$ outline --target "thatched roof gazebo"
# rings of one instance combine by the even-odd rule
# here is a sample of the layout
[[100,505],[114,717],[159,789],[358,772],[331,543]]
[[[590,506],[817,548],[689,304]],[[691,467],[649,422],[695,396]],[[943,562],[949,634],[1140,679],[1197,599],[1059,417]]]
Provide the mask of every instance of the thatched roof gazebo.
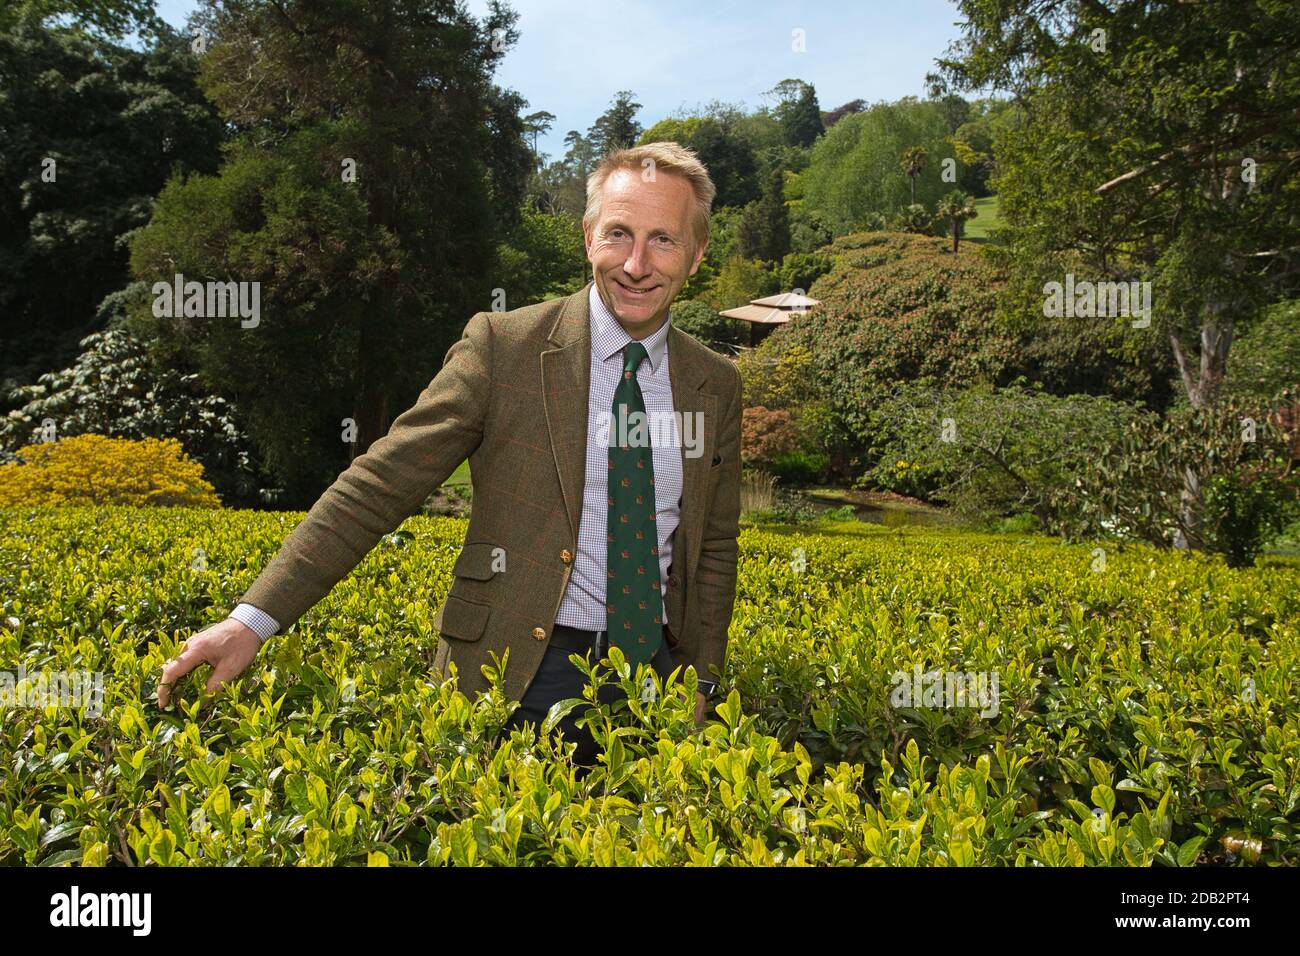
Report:
[[749,304],[720,312],[722,316],[750,323],[750,347],[757,346],[776,326],[788,323],[793,315],[804,314],[821,303],[819,301],[798,293],[790,292],[753,300]]

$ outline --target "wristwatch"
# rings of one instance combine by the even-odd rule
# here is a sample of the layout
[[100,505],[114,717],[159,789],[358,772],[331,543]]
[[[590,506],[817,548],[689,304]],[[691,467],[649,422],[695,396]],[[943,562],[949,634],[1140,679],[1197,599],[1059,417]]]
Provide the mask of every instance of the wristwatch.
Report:
[[697,692],[702,693],[707,697],[712,696],[717,686],[717,682],[700,679],[697,682]]

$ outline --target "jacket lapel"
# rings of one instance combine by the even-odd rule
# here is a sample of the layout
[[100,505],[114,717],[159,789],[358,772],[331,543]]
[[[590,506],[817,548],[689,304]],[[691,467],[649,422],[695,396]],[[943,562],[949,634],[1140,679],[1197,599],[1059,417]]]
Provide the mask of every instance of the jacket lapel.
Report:
[[589,282],[581,291],[568,297],[548,337],[558,347],[541,352],[541,374],[545,414],[551,449],[556,463],[573,541],[577,540],[584,490],[589,396],[590,366]]
[[[703,501],[708,473],[716,441],[716,396],[701,389],[708,375],[683,333],[670,325],[668,338],[670,375],[674,406],[679,418],[683,469],[683,489],[681,514],[673,555],[673,564],[689,578],[693,574],[698,556],[704,512]],[[687,561],[678,563],[679,555],[686,555]],[[694,446],[693,450],[687,447],[688,436]]]

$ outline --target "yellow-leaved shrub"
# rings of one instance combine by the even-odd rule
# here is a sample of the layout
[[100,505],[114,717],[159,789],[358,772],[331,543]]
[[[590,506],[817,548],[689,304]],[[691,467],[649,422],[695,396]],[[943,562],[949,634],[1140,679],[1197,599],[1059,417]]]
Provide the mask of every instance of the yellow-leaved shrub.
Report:
[[222,507],[213,486],[203,478],[202,465],[189,459],[176,439],[122,439],[93,434],[85,434],[52,442],[25,446],[16,453],[22,462],[0,465],[0,507],[55,505],[105,505]]

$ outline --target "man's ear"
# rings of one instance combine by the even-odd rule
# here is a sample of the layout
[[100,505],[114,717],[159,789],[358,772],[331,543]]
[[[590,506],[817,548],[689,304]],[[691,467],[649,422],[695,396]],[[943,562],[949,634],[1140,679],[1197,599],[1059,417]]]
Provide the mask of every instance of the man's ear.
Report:
[[696,251],[693,264],[691,269],[689,275],[693,275],[696,273],[708,247],[709,243],[709,237],[706,237],[702,245]]

